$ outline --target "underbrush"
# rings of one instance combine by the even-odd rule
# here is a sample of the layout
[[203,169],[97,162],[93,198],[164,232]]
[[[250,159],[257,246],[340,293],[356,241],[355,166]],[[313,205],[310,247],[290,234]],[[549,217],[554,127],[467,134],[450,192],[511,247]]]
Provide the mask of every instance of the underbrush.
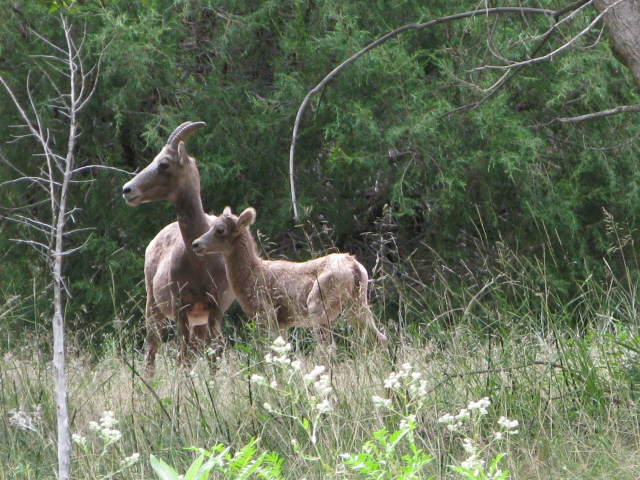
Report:
[[[329,363],[311,353],[292,351],[290,343],[278,342],[267,351],[246,347],[228,350],[214,375],[205,361],[198,361],[190,372],[176,371],[170,346],[165,347],[156,378],[141,378],[142,356],[110,356],[93,365],[78,355],[69,363],[69,392],[74,440],[73,468],[75,479],[157,478],[148,463],[151,455],[182,474],[203,453],[202,461],[212,469],[212,478],[258,478],[258,472],[281,478],[466,478],[463,469],[487,475],[474,478],[516,478],[636,478],[640,437],[637,402],[639,342],[634,332],[611,323],[586,335],[569,332],[550,334],[511,331],[481,336],[469,325],[462,325],[427,340],[396,335],[389,348],[373,351],[355,348]],[[55,478],[55,409],[51,392],[51,365],[25,353],[3,357],[0,381],[3,416],[0,438],[1,478]],[[509,434],[504,418],[517,422],[517,435]],[[239,471],[257,464],[253,476],[241,477]],[[481,415],[472,412],[479,401],[487,402]],[[236,471],[232,467],[236,458],[247,460]]]
[[[458,274],[443,266],[427,281],[409,263],[402,268],[381,262],[374,270],[373,290],[381,322],[390,338],[388,346],[372,349],[353,344],[346,323],[337,326],[338,352],[334,358],[317,355],[303,331],[294,332],[289,341],[256,339],[248,330],[236,335],[213,374],[204,358],[187,370],[175,369],[175,341],[163,345],[155,378],[143,377],[143,355],[126,333],[109,335],[97,355],[71,342],[68,369],[69,398],[73,439],[73,478],[88,480],[100,479],[185,478],[397,479],[401,478],[638,479],[640,436],[638,397],[640,382],[636,263],[622,256],[634,246],[619,238],[608,254],[617,255],[624,272],[613,272],[604,261],[604,270],[573,284],[571,296],[551,281],[555,257],[551,254],[530,261],[500,243],[473,271]],[[56,432],[51,365],[40,347],[47,339],[45,333],[6,352],[0,361],[0,479],[37,479],[56,478]]]

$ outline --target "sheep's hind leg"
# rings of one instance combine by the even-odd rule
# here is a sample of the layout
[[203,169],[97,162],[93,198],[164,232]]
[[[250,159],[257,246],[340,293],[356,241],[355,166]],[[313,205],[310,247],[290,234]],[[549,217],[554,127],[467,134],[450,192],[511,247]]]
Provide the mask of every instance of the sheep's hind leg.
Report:
[[323,292],[328,293],[326,282],[330,278],[325,275],[321,275],[315,282],[307,298],[308,315],[310,320],[313,324],[313,332],[322,355],[329,360],[336,355],[337,349],[331,329],[331,323],[339,315],[325,299],[325,296]]

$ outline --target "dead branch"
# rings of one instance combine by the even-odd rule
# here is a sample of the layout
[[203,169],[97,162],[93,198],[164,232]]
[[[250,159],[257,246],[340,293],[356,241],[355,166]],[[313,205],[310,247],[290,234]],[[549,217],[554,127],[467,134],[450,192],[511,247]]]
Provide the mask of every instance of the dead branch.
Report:
[[560,122],[565,123],[575,123],[601,118],[618,114],[623,113],[629,113],[640,112],[640,105],[633,105],[629,106],[619,106],[615,108],[587,114],[575,117],[561,118],[556,119]]
[[[326,76],[311,90],[307,93],[298,110],[293,127],[289,158],[289,169],[290,191],[294,222],[299,220],[294,170],[295,164],[295,149],[302,117],[313,96],[322,91],[330,81],[348,66],[370,51],[389,40],[396,37],[405,32],[412,30],[417,31],[437,25],[463,19],[471,18],[482,15],[503,15],[507,14],[536,15],[543,15],[555,20],[569,12],[581,8],[594,0],[581,0],[558,11],[546,9],[519,7],[505,7],[489,8],[442,17],[423,23],[408,24],[392,31],[368,45],[341,63]],[[509,68],[516,68],[520,63],[516,63],[509,66]],[[602,17],[598,16],[597,21]]]

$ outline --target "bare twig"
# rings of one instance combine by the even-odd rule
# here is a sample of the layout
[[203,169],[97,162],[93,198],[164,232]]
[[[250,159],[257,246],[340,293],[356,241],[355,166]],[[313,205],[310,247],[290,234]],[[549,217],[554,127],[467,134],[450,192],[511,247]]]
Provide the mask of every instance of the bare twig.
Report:
[[506,65],[488,65],[475,68],[473,71],[479,71],[489,69],[510,69],[521,66],[526,66],[545,61],[555,56],[559,53],[565,50],[575,43],[580,38],[590,32],[610,9],[614,7],[623,0],[619,0],[616,3],[608,7],[604,10],[585,28],[576,35],[571,38],[570,40],[548,54],[542,56],[519,62],[513,62]]
[[601,118],[618,114],[625,113],[640,112],[640,105],[632,105],[630,106],[619,106],[612,109],[586,114],[581,116],[564,118],[558,118],[557,121],[564,123],[574,123]]

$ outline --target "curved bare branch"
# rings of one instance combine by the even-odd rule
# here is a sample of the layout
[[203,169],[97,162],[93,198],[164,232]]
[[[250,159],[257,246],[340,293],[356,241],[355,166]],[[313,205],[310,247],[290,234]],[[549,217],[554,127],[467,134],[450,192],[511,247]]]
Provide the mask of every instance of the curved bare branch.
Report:
[[593,0],[581,0],[558,11],[545,9],[518,7],[505,7],[489,8],[456,14],[435,19],[422,23],[408,24],[392,31],[368,45],[341,63],[326,76],[311,90],[307,94],[303,100],[297,112],[293,127],[289,158],[289,169],[290,191],[294,222],[299,220],[294,172],[295,162],[295,150],[300,124],[304,113],[310,102],[312,97],[322,91],[329,82],[348,66],[373,49],[384,43],[388,40],[394,38],[407,31],[414,30],[420,30],[440,24],[483,15],[495,15],[516,14],[539,15],[547,16],[555,20],[568,12],[581,8]]

